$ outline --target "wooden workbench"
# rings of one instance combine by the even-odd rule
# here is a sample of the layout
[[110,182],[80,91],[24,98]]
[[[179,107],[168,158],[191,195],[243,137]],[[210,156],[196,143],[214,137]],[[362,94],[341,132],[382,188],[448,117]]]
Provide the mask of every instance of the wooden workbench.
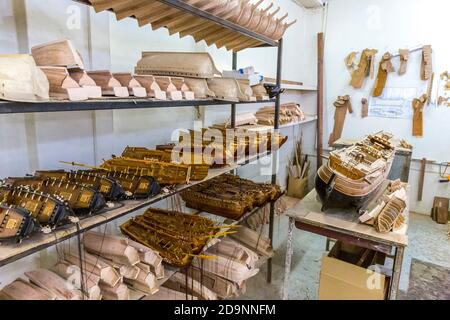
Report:
[[388,299],[396,299],[399,283],[403,259],[404,251],[408,243],[408,238],[406,234],[407,229],[407,225],[399,232],[393,232],[386,234],[378,233],[372,226],[359,223],[359,214],[353,209],[327,210],[327,213],[321,212],[321,203],[315,190],[313,190],[293,208],[287,211],[286,214],[289,218],[287,246],[283,295],[284,300],[288,300],[289,280],[293,250],[292,243],[292,238],[294,226],[299,229],[366,248],[394,256],[394,261]]

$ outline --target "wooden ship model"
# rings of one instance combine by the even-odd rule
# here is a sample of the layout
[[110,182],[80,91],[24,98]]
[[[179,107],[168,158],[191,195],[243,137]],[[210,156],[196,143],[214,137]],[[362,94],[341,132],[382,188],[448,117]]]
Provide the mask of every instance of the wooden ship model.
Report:
[[165,262],[176,267],[183,267],[189,265],[193,258],[199,256],[207,242],[212,238],[221,235],[219,226],[216,226],[214,222],[206,218],[194,215],[189,215],[178,212],[174,212],[150,208],[142,215],[131,219],[120,226],[122,232],[133,240],[138,242],[146,246],[159,253]]
[[381,185],[386,179],[390,171],[395,154],[395,146],[393,142],[393,137],[390,133],[380,132],[373,135],[370,135],[363,140],[349,147],[331,152],[329,159],[323,166],[319,168],[315,183],[315,187],[318,194],[323,205],[322,210],[324,211],[329,208],[346,208],[353,207],[359,210],[364,209],[376,193]]
[[282,193],[279,186],[270,184],[260,184],[229,174],[227,174],[194,186],[182,192],[181,197],[186,202],[186,206],[190,208],[205,211],[231,219],[236,220],[240,219],[243,215],[256,207],[261,207],[270,201],[274,201],[280,197]]

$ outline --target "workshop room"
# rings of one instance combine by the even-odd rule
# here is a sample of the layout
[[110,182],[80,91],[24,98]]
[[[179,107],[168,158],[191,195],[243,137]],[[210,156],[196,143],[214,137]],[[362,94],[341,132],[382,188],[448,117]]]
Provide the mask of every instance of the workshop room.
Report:
[[133,300],[159,309],[154,301],[169,300],[158,311],[165,315],[203,318],[238,315],[279,316],[283,305],[293,300],[450,300],[450,44],[448,34],[449,0],[0,0],[0,281],[0,300]]

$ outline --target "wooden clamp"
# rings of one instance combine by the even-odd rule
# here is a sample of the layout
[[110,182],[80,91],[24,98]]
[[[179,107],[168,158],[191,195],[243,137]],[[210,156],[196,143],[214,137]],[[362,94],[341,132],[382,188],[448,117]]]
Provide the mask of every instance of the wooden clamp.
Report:
[[420,98],[416,99],[413,100],[412,104],[414,113],[413,116],[413,131],[412,135],[418,137],[422,137],[423,135],[423,110],[426,103],[428,99],[428,95],[424,93]]
[[344,126],[347,111],[353,114],[353,110],[349,94],[345,96],[339,96],[337,100],[334,102],[334,106],[336,107],[334,119],[334,127],[332,132],[330,135],[328,144],[331,146],[335,143],[334,142],[341,138]]
[[373,97],[377,97],[381,96],[384,90],[387,80],[388,74],[395,71],[391,61],[392,55],[388,52],[386,52],[383,56],[381,61],[379,65],[378,73],[375,88],[373,93]]
[[400,62],[400,66],[398,71],[398,75],[404,75],[407,71],[408,62],[410,53],[408,49],[401,49],[399,50]]
[[430,79],[432,75],[433,71],[432,56],[432,49],[431,45],[425,45],[422,50],[422,54],[421,71],[421,79],[425,81]]

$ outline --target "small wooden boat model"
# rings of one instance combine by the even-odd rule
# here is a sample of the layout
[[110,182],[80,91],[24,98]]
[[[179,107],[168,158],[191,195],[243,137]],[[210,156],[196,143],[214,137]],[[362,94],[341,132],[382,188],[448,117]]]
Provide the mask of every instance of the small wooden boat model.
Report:
[[110,71],[90,71],[86,73],[94,80],[97,85],[101,87],[103,96],[108,96],[125,97],[129,97],[129,92],[127,87],[122,86],[120,82],[115,78],[113,76]]
[[14,187],[28,187],[35,191],[60,197],[62,199],[66,202],[74,212],[81,215],[83,214],[94,213],[104,208],[106,204],[104,197],[97,191],[87,186],[68,180],[62,180],[46,177],[20,177],[18,178],[7,178],[6,183]]
[[385,181],[390,171],[395,154],[395,148],[392,134],[381,132],[370,136],[350,147],[343,149],[330,152],[329,160],[319,169],[315,184],[316,190],[323,204],[323,210],[329,208],[354,207],[358,210],[364,208],[376,193],[383,181]]
[[49,84],[46,76],[41,69],[37,67],[31,55],[17,54],[15,55],[0,55],[0,99],[3,100],[25,102],[45,102],[49,100]]
[[128,198],[133,198],[137,199],[148,198],[156,195],[160,193],[161,189],[159,185],[153,177],[149,176],[142,176],[115,171],[93,170],[92,172],[98,175],[112,179],[118,182],[121,186],[125,192],[125,196]]
[[211,78],[217,75],[221,75],[221,73],[217,70],[211,57],[208,53],[184,52],[143,52],[141,60],[139,60],[135,69],[135,73],[139,75],[154,75],[173,76],[199,78]]
[[[172,160],[172,152],[170,151],[153,150],[142,147],[129,147],[127,146],[122,153],[122,157],[126,158],[130,158],[144,160],[153,160],[165,162],[170,163],[178,163],[173,161]],[[187,162],[181,162],[181,163],[190,167],[190,180],[197,181],[202,180],[206,178],[208,174],[209,168],[209,164],[197,164],[193,161],[189,158]]]
[[56,179],[58,180],[75,182],[81,185],[86,186],[95,190],[103,195],[106,199],[111,200],[115,200],[119,199],[123,197],[125,192],[119,182],[112,178],[97,174],[93,172],[80,170],[76,171],[67,172],[63,170],[56,170],[44,171],[40,170],[35,172],[36,177]]
[[0,196],[1,202],[11,205],[27,209],[36,220],[43,226],[55,226],[62,223],[69,216],[73,216],[74,214],[72,210],[62,197],[57,195],[53,195],[33,190],[29,188],[25,187],[8,188],[2,187],[0,190]]
[[29,211],[23,208],[19,207],[15,207],[0,203],[0,243],[8,241],[15,242],[19,242],[30,235],[36,230],[37,226],[33,217]]
[[126,173],[141,176],[149,176],[154,177],[159,184],[184,184],[189,182],[190,172],[190,167],[186,165],[170,163],[160,161],[146,160],[132,159],[130,158],[116,157],[104,162],[100,167],[101,168],[106,170]]
[[46,66],[63,67],[71,69],[74,68],[83,70],[85,68],[81,57],[70,40],[64,39],[35,46],[31,48],[32,55],[38,66]]
[[40,67],[47,77],[50,86],[49,93],[51,98],[63,100],[78,101],[83,101],[89,99],[86,90],[79,85],[78,82],[71,78],[68,71],[65,67]]
[[223,176],[201,183],[181,192],[181,197],[186,203],[187,207],[208,212],[238,221],[244,214],[250,211],[255,207],[263,206],[270,201],[274,201],[280,197],[282,193],[279,187],[275,185],[265,184],[258,184],[251,181],[228,175]]
[[150,208],[143,215],[133,218],[120,226],[122,233],[134,240],[152,249],[159,253],[165,262],[178,267],[183,267],[188,265],[194,257],[201,253],[202,250],[209,240],[217,235],[220,230],[211,220],[199,216],[161,210]]

